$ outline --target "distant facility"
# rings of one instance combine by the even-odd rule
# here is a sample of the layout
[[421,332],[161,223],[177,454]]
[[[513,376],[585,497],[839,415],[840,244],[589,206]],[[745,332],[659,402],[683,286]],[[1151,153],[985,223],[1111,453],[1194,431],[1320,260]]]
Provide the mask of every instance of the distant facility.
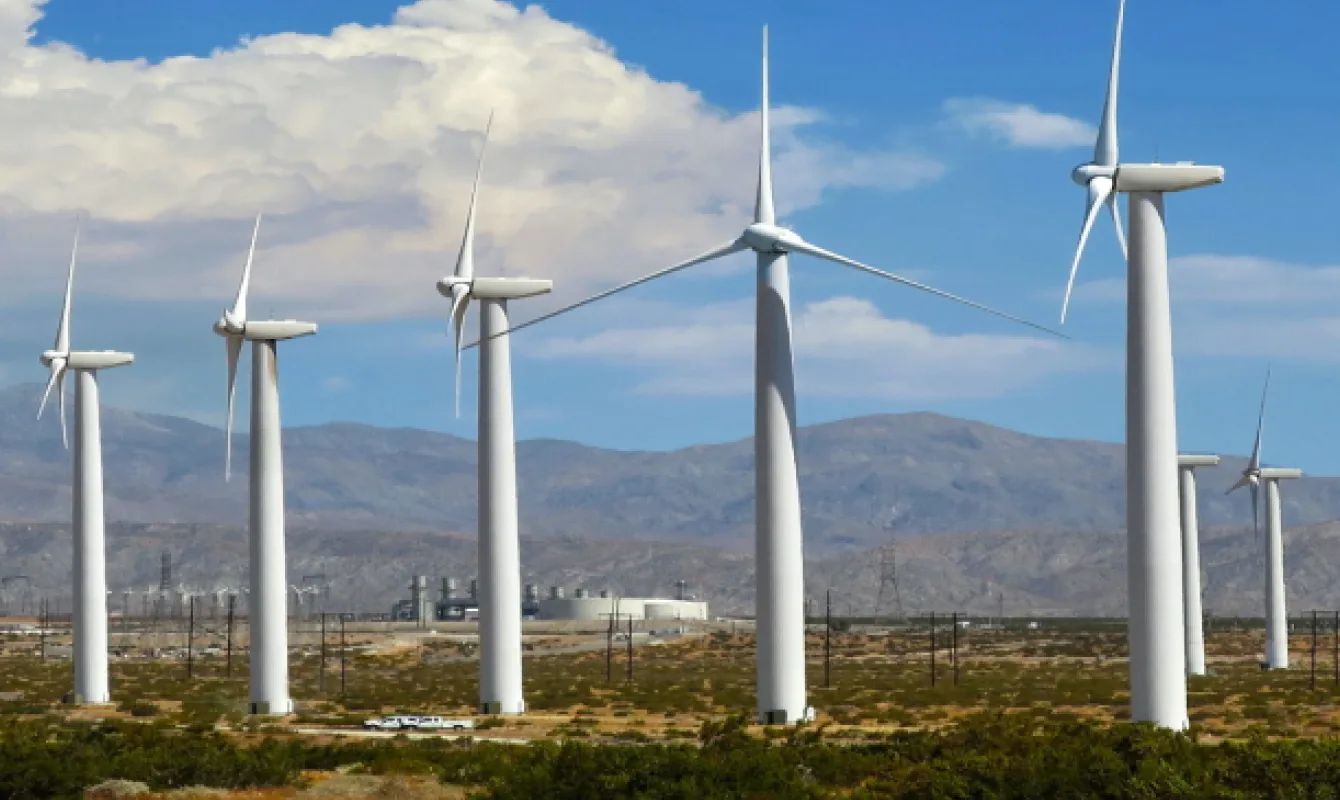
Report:
[[[707,603],[687,593],[687,583],[681,580],[676,583],[676,598],[638,597],[618,597],[603,589],[593,596],[586,588],[576,588],[571,598],[566,596],[564,586],[549,587],[547,598],[541,599],[538,585],[530,584],[525,585],[522,601],[522,618],[545,620],[607,620],[613,617],[620,620],[708,620]],[[427,576],[415,576],[410,585],[410,598],[399,601],[392,608],[391,619],[417,622],[424,626],[430,619],[446,621],[475,619],[478,615],[478,585],[476,579],[469,580],[469,592],[461,593],[456,578],[442,577],[437,602],[429,602]]]
[[707,602],[687,595],[685,581],[676,582],[676,599],[648,597],[613,597],[609,591],[600,591],[598,596],[592,596],[586,589],[577,588],[571,598],[565,597],[563,587],[551,587],[547,598],[537,601],[536,618],[543,620],[607,620],[612,617],[625,620],[708,620]]

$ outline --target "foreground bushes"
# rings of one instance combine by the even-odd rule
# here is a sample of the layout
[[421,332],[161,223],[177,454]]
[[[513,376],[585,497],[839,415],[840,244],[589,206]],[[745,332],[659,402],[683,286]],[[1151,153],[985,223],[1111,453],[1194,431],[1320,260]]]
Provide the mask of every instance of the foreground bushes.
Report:
[[77,798],[85,787],[113,778],[142,781],[157,789],[196,785],[235,788],[292,784],[303,769],[327,769],[354,764],[373,774],[431,774],[444,782],[472,787],[479,797],[506,800],[526,798],[622,798],[715,800],[729,798],[1072,798],[1340,798],[1340,740],[1268,739],[1259,734],[1237,743],[1202,745],[1190,737],[1138,726],[1105,727],[1077,720],[1015,716],[981,716],[964,721],[945,733],[904,732],[873,743],[847,745],[825,741],[818,731],[799,730],[773,742],[747,734],[740,718],[705,724],[697,746],[665,744],[635,746],[540,742],[527,747],[436,742],[312,745],[293,738],[246,744],[213,732],[174,729],[162,724],[110,723],[94,727],[68,727],[45,721],[0,720],[0,798]]

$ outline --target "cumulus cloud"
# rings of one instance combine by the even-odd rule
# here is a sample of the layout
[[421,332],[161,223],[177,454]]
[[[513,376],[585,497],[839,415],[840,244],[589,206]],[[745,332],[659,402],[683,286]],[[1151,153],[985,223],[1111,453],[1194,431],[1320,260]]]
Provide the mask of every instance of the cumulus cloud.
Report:
[[[884,316],[871,301],[850,297],[836,297],[804,305],[794,317],[794,345],[797,364],[797,391],[803,394],[919,401],[995,397],[1064,372],[1102,368],[1112,362],[1106,353],[1071,342],[1026,336],[970,334],[942,335],[917,322]],[[753,392],[754,301],[743,300],[696,309],[663,310],[657,317],[683,320],[677,324],[611,328],[590,336],[545,339],[531,351],[539,357],[594,360],[647,369],[649,377],[637,386],[637,392],[653,394],[731,395]]]
[[1031,148],[1063,148],[1092,145],[1096,136],[1096,129],[1084,122],[1058,113],[1043,112],[1033,105],[1012,103],[986,98],[952,98],[944,102],[943,111],[949,124],[973,135],[985,135],[1004,142],[1012,147]]
[[[172,57],[159,62],[94,60],[64,43],[32,44],[45,0],[0,0],[0,227],[12,257],[8,304],[59,283],[55,272],[74,208],[93,214],[81,287],[93,292],[151,300],[227,298],[235,284],[251,214],[266,209],[253,289],[291,313],[337,322],[441,310],[431,281],[453,263],[482,126],[490,110],[495,116],[478,227],[480,271],[557,278],[560,298],[683,255],[683,242],[715,241],[734,233],[753,205],[758,114],[725,112],[682,84],[662,81],[623,63],[608,43],[539,9],[493,0],[423,0],[400,8],[386,25],[343,25],[324,35],[285,33],[251,38],[205,57]],[[905,188],[938,178],[944,166],[923,154],[894,150],[854,151],[819,137],[819,111],[782,105],[775,112],[776,180],[782,212],[815,204],[825,190],[845,186]]]
[[[1169,259],[1170,290],[1176,325],[1176,343],[1182,352],[1200,355],[1243,357],[1249,356],[1333,363],[1340,361],[1340,280],[1340,266],[1306,266],[1257,257],[1201,254]],[[1075,297],[1082,302],[1124,303],[1126,288],[1125,278],[1110,278],[1079,285]]]

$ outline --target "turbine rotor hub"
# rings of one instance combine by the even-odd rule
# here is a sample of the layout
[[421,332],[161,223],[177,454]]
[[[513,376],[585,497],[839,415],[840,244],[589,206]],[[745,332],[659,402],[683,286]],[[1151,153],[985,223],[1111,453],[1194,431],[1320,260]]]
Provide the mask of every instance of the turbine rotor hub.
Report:
[[468,290],[473,281],[473,278],[465,278],[454,276],[447,276],[438,280],[436,284],[437,289],[442,296],[452,298],[458,293],[458,286]]
[[1093,179],[1098,177],[1115,178],[1117,170],[1116,166],[1104,166],[1090,162],[1076,167],[1071,174],[1072,180],[1081,186],[1087,186]]
[[64,362],[68,355],[68,353],[55,350],[47,350],[42,353],[40,357],[41,364],[46,367],[50,367],[57,362]]
[[225,311],[221,317],[213,326],[214,330],[218,335],[225,336],[239,336],[244,334],[246,324],[245,320],[239,320],[233,317],[230,312]]
[[760,222],[748,225],[741,237],[748,246],[757,252],[768,253],[783,253],[788,252],[787,244],[801,239],[792,231],[772,223]]

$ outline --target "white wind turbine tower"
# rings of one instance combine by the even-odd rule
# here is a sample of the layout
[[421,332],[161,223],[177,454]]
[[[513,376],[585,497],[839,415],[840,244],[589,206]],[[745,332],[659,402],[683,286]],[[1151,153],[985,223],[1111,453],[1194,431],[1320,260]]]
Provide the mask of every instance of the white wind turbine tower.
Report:
[[1061,318],[1063,322],[1079,262],[1097,214],[1107,205],[1117,220],[1115,193],[1127,193],[1130,235],[1127,271],[1127,327],[1126,454],[1130,673],[1132,721],[1150,721],[1164,727],[1183,729],[1188,726],[1182,600],[1182,565],[1179,527],[1175,397],[1163,195],[1223,182],[1223,167],[1190,164],[1129,164],[1119,163],[1116,124],[1119,63],[1125,0],[1120,0],[1108,85],[1093,161],[1075,168],[1071,178],[1088,189],[1086,212],[1065,294]]
[[1195,468],[1219,465],[1220,456],[1205,454],[1183,454],[1178,457],[1182,540],[1183,598],[1186,674],[1200,676],[1206,675],[1201,589],[1196,482],[1194,472]]
[[236,373],[244,341],[252,342],[251,420],[250,429],[250,512],[249,529],[250,711],[254,714],[287,714],[293,709],[288,690],[288,650],[282,450],[277,359],[277,342],[317,333],[316,323],[287,320],[254,321],[247,318],[249,282],[261,217],[258,213],[239,289],[234,304],[214,325],[214,331],[226,339],[228,366],[225,478],[231,478],[231,437]]
[[772,185],[770,149],[767,27],[763,30],[760,157],[754,219],[739,236],[700,255],[597,294],[511,329],[518,330],[641,284],[734,253],[753,250],[757,264],[755,410],[757,637],[757,709],[760,722],[788,724],[814,717],[806,698],[801,510],[795,449],[795,408],[788,255],[798,253],[822,259],[959,302],[1043,330],[1047,329],[948,293],[869,266],[814,245],[791,230],[777,224]]
[[1268,370],[1262,396],[1254,445],[1250,459],[1240,478],[1226,493],[1230,493],[1244,486],[1250,487],[1254,528],[1259,541],[1259,492],[1261,484],[1265,484],[1266,500],[1267,533],[1265,559],[1265,620],[1266,628],[1265,656],[1267,669],[1285,669],[1289,668],[1288,639],[1281,510],[1278,484],[1280,480],[1301,478],[1304,473],[1300,469],[1263,467],[1261,461],[1262,432],[1265,407],[1270,375]]
[[42,353],[40,362],[51,371],[38,413],[39,420],[54,387],[57,395],[63,443],[67,446],[64,380],[67,369],[75,372],[75,447],[73,465],[72,519],[73,557],[73,603],[74,702],[78,704],[102,704],[110,702],[108,675],[108,633],[103,475],[97,371],[132,364],[133,354],[114,351],[71,351],[70,326],[73,283],[78,250],[79,224],[77,220],[62,310],[53,348]]
[[454,273],[437,281],[438,292],[452,299],[451,314],[456,352],[456,412],[459,417],[461,343],[468,304],[472,298],[480,301],[480,340],[478,420],[478,584],[480,660],[479,701],[480,714],[523,714],[521,634],[521,579],[510,353],[507,301],[549,293],[553,281],[523,278],[475,278],[473,257],[474,221],[486,145],[493,115],[489,117],[477,168],[461,247]]

